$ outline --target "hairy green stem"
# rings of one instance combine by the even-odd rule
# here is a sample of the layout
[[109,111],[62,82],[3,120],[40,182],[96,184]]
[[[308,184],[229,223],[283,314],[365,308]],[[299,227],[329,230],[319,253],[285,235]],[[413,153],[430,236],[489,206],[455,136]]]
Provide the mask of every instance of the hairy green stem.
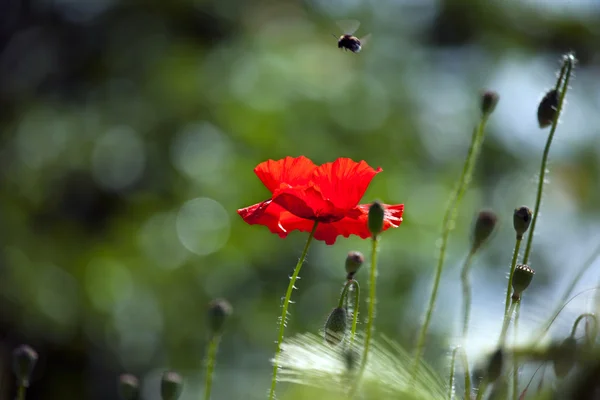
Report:
[[476,398],[476,400],[481,400],[483,397],[484,393],[485,393],[488,386],[488,382],[487,382],[486,378],[484,378],[479,386],[478,391]]
[[350,393],[350,399],[354,396],[367,365],[371,341],[373,333],[373,328],[375,316],[376,294],[377,261],[378,245],[379,239],[377,235],[372,238],[371,261],[369,287],[369,298],[368,317],[365,334],[364,348],[363,351],[360,368]]
[[216,360],[216,356],[218,349],[221,337],[220,335],[214,335],[211,339],[208,346],[207,357],[205,385],[205,389],[204,400],[208,400],[210,399],[212,384],[213,373]]
[[471,287],[469,279],[469,271],[471,266],[474,253],[475,252],[471,251],[466,258],[461,271],[461,276],[463,295],[463,315],[462,338],[463,346],[466,342],[468,331],[468,326],[470,317],[471,301]]
[[[515,358],[513,358],[513,383],[512,400],[518,400],[518,360]],[[515,310],[514,329],[514,333],[513,346],[516,344],[518,335],[518,325],[520,313],[520,302],[518,302]]]
[[461,348],[458,346],[453,349],[451,359],[450,369],[450,373],[448,385],[448,397],[447,395],[448,400],[452,400],[454,392],[454,382],[455,368],[457,352]]
[[480,150],[488,118],[488,115],[484,115],[481,119],[476,129],[474,129],[469,150],[463,166],[463,169],[456,188],[450,199],[448,206],[445,212],[442,224],[442,233],[437,265],[435,271],[433,286],[425,316],[418,338],[414,360],[413,375],[414,379],[418,371],[419,364],[424,348],[426,337],[431,320],[436,301],[442,274],[448,240],[450,233],[454,228],[460,202],[472,178],[475,162]]
[[[574,61],[573,56],[569,54],[565,58],[562,68],[554,90],[560,91],[560,95],[558,104],[544,150],[540,170],[538,186],[533,218],[531,222],[531,226],[523,259],[523,264],[527,264],[529,259],[535,229],[538,218],[542,195],[549,153],[553,138],[558,125],[558,121],[563,107],[565,98],[568,88],[569,81],[571,76]],[[564,83],[561,90],[560,88],[564,78]]]
[[462,350],[462,354],[464,373],[464,381],[465,399],[470,399],[471,397],[471,378],[468,361],[467,354],[463,346]]
[[512,300],[510,306],[509,311],[505,316],[503,323],[501,334],[499,340],[499,347],[503,347],[505,342],[506,336],[512,315],[517,305],[520,301],[520,300],[514,301],[516,300]]
[[523,240],[517,237],[512,259],[507,289],[506,293],[505,306],[504,317],[505,319],[510,305],[510,301],[512,290],[512,285],[513,277],[517,262],[519,252],[522,241]]
[[360,287],[358,281],[352,280],[354,293],[353,316],[351,331],[351,346],[354,342],[356,332],[359,309],[360,291]]
[[279,322],[279,331],[278,335],[275,355],[273,365],[274,363],[271,385],[269,396],[269,400],[273,400],[275,395],[275,390],[277,382],[277,374],[279,367],[279,358],[281,351],[281,345],[283,341],[284,334],[289,305],[292,293],[295,288],[295,283],[299,275],[302,266],[304,262],[318,225],[316,220],[307,240],[301,255],[290,279],[282,307],[282,313]]

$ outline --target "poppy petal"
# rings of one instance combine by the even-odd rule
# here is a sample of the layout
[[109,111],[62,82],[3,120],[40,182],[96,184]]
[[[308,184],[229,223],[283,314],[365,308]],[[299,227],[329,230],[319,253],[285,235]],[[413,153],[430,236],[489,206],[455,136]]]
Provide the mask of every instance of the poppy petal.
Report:
[[[344,218],[338,221],[329,223],[319,223],[314,236],[316,240],[324,241],[328,245],[333,245],[336,241],[338,236],[342,236],[346,238],[352,235],[356,235],[364,239],[371,237],[371,234],[368,228],[368,213],[370,205],[367,204],[358,206],[354,209]],[[383,204],[384,210],[384,221],[383,230],[399,226],[402,222],[402,217],[404,209],[404,204],[392,205]],[[280,220],[280,225],[288,232],[295,230],[306,232],[310,232],[315,222],[305,219],[288,217]]]
[[329,199],[338,209],[349,210],[355,208],[363,196],[371,181],[376,174],[383,170],[380,168],[374,169],[368,165],[365,161],[356,162],[348,158],[338,158],[336,161],[319,166],[314,172],[312,181],[319,189],[324,199]]
[[273,193],[273,202],[277,204],[298,217],[313,220],[317,220],[321,222],[330,222],[342,219],[344,217],[346,210],[339,210],[330,200],[325,200],[319,190],[312,185],[307,187],[283,187]]
[[287,184],[291,186],[298,186],[307,185],[311,178],[313,173],[317,167],[311,160],[306,157],[302,156],[294,158],[289,156],[279,160],[270,160],[260,163],[254,170],[255,173],[271,193],[272,193],[283,184]]
[[278,234],[281,238],[285,238],[292,230],[297,229],[295,226],[309,226],[308,231],[312,230],[313,221],[303,220],[284,209],[280,206],[274,203],[269,198],[269,200],[241,209],[237,210],[238,214],[243,218],[245,222],[251,225],[256,224],[266,226],[273,233]]

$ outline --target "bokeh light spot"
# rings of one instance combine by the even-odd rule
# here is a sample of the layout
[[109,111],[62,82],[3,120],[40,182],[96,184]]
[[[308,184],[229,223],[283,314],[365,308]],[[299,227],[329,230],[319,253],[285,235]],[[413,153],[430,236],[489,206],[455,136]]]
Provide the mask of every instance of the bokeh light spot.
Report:
[[230,218],[223,206],[215,200],[208,198],[196,198],[185,203],[179,211],[176,222],[177,228],[177,232],[180,242],[190,251],[199,255],[206,255],[217,251],[225,244],[229,237],[230,233]]

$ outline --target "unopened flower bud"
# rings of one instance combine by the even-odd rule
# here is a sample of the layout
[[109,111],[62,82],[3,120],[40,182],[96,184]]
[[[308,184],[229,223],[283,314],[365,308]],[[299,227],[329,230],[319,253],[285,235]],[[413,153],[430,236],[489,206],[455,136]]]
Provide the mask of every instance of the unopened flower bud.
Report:
[[553,121],[556,116],[559,100],[559,92],[555,89],[551,89],[553,90],[548,91],[541,101],[538,107],[537,115],[539,126],[542,129],[552,125]]
[[499,96],[498,93],[491,91],[485,91],[481,97],[481,111],[484,116],[488,116],[494,111],[499,100]]
[[379,201],[374,201],[371,205],[369,209],[368,218],[368,227],[371,234],[373,238],[377,237],[381,233],[383,229],[384,213],[384,209],[382,205]]
[[532,210],[525,206],[515,209],[513,216],[513,224],[517,235],[517,239],[521,240],[528,229],[530,225],[532,218]]
[[183,380],[181,376],[177,373],[172,371],[168,371],[163,374],[161,381],[161,396],[162,400],[177,400],[181,393],[183,384]]
[[487,367],[486,372],[486,376],[487,380],[491,383],[496,381],[501,375],[504,361],[504,355],[502,350],[498,349],[489,358]]
[[472,240],[472,247],[471,251],[474,253],[476,251],[486,242],[493,232],[495,228],[497,222],[497,218],[496,214],[491,211],[482,211],[478,214],[473,231]]
[[119,378],[119,395],[122,400],[134,400],[138,399],[139,395],[139,381],[134,375],[130,374],[122,374]]
[[18,386],[29,387],[31,375],[38,359],[38,354],[33,348],[27,345],[22,345],[13,350],[13,371],[17,379]]
[[513,275],[512,282],[513,291],[512,300],[516,301],[520,300],[520,295],[527,289],[531,282],[535,273],[533,269],[526,265],[519,264],[515,268]]
[[221,334],[226,320],[228,316],[232,313],[232,307],[226,300],[222,299],[215,299],[209,303],[208,319],[210,331],[212,335],[217,335]]
[[356,272],[357,272],[364,262],[364,258],[363,254],[357,251],[352,251],[348,253],[345,263],[345,267],[347,274],[347,280],[353,279]]
[[337,345],[342,342],[345,336],[347,327],[347,321],[348,317],[346,309],[342,307],[334,308],[328,317],[324,329],[324,333],[326,342],[333,346]]
[[349,373],[355,370],[359,356],[356,351],[351,348],[349,348],[344,350],[343,355],[346,369]]
[[576,340],[573,336],[569,336],[561,343],[556,346],[552,349],[552,358],[554,370],[557,377],[562,378],[566,376],[576,364],[577,358],[577,344]]

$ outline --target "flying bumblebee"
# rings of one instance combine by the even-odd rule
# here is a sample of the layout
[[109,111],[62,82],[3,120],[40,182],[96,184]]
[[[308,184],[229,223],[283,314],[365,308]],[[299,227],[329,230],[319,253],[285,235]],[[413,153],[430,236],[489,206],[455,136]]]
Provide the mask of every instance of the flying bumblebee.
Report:
[[358,29],[360,22],[355,20],[345,20],[337,22],[338,26],[346,33],[340,36],[333,35],[338,39],[338,48],[341,49],[348,50],[354,53],[357,53],[361,51],[362,47],[370,36],[370,34],[365,36],[360,39],[353,35]]

